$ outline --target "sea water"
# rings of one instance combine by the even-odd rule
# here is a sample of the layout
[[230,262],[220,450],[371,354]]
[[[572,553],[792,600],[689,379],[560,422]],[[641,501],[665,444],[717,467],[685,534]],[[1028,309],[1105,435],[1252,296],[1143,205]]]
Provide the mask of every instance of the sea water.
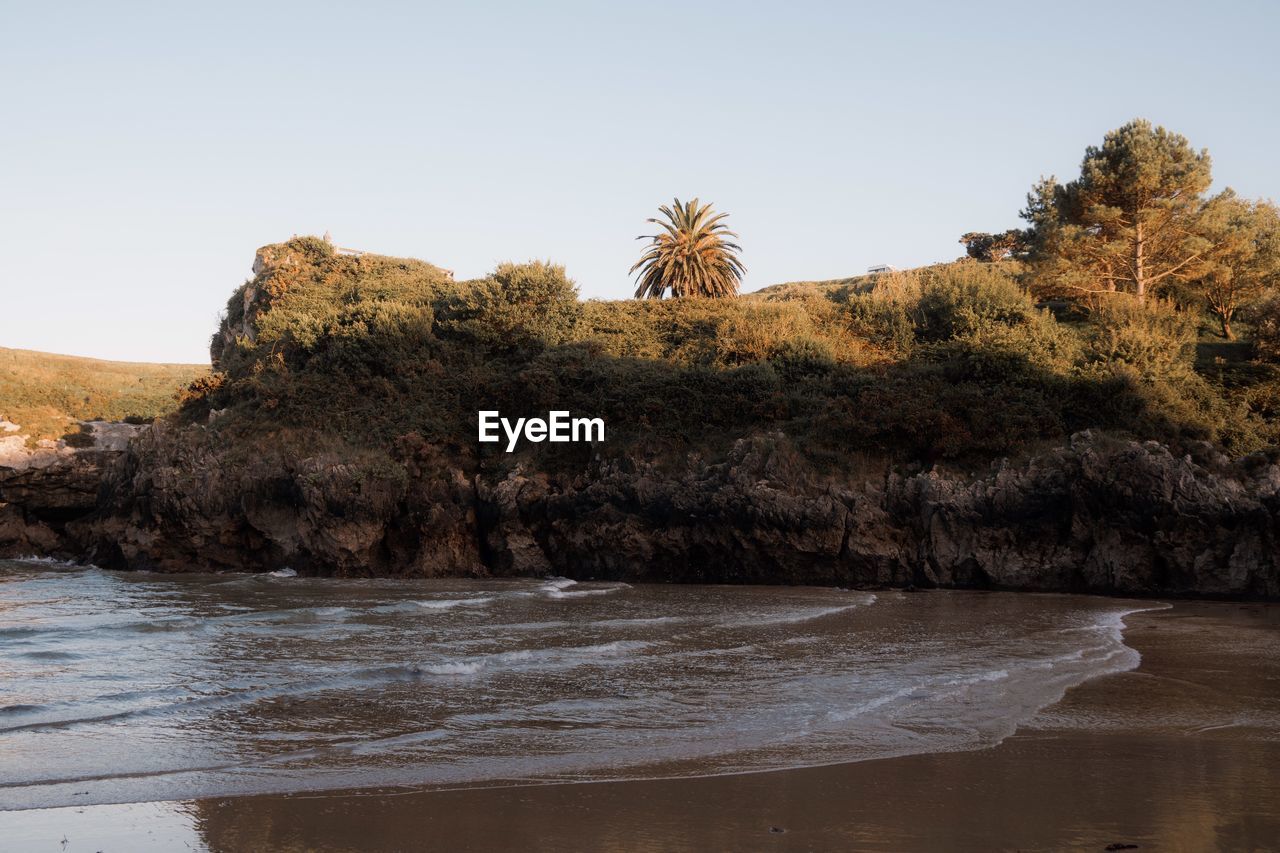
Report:
[[1122,640],[1125,615],[1160,605],[1103,598],[978,592],[870,592],[823,588],[635,585],[562,579],[490,580],[320,579],[292,573],[168,575],[106,571],[45,561],[0,561],[0,810],[136,802],[254,793],[399,786],[425,788],[729,774],[985,747],[998,743],[1076,684],[1137,666],[1139,655]]

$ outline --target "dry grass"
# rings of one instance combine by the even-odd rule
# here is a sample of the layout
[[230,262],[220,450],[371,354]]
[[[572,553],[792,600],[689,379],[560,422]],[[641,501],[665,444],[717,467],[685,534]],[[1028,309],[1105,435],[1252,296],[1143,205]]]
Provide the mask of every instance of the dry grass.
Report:
[[128,417],[149,419],[176,409],[176,392],[209,371],[207,365],[133,363],[117,362],[0,347],[0,416],[20,425],[31,442],[44,438],[58,438],[75,430],[75,421],[95,419],[122,420]]

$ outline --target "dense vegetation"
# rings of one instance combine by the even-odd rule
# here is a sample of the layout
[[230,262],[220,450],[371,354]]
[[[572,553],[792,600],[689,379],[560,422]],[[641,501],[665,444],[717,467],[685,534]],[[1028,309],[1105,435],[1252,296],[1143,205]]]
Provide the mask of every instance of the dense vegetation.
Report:
[[31,441],[78,433],[74,421],[95,419],[122,420],[129,418],[148,420],[173,410],[178,391],[209,371],[203,365],[127,363],[0,348],[0,416],[22,427],[22,433]]
[[[1074,431],[1092,427],[1182,447],[1206,439],[1238,453],[1275,446],[1280,373],[1273,361],[1255,358],[1249,344],[1201,343],[1201,317],[1160,300],[1109,304],[1086,313],[1073,306],[1039,307],[1022,282],[1028,270],[1020,262],[982,263],[973,260],[820,285],[788,285],[733,300],[581,301],[562,268],[548,263],[505,264],[483,280],[456,283],[430,264],[338,255],[323,241],[305,237],[268,249],[264,271],[232,297],[224,330],[241,327],[246,303],[256,318],[256,336],[222,334],[215,339],[215,376],[192,387],[182,413],[224,434],[321,435],[374,449],[428,443],[511,461],[475,439],[477,409],[497,409],[510,418],[560,409],[605,418],[609,451],[667,454],[694,450],[714,459],[736,438],[760,430],[785,430],[816,461],[838,469],[871,455],[908,461],[974,463],[1060,441]],[[532,445],[524,448],[550,466],[582,462],[594,449],[579,445]]]

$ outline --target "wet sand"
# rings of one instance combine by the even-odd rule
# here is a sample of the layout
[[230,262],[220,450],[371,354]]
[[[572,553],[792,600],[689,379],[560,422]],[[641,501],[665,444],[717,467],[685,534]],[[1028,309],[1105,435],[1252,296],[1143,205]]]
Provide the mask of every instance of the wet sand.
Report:
[[912,756],[825,767],[724,777],[433,792],[361,791],[40,810],[0,814],[0,850],[114,851],[175,850],[690,850],[1101,850],[1115,843],[1137,844],[1142,851],[1261,850],[1280,848],[1280,605],[1196,603],[1129,616],[1126,642],[1143,654],[1138,670],[1089,681],[995,748],[971,752]]

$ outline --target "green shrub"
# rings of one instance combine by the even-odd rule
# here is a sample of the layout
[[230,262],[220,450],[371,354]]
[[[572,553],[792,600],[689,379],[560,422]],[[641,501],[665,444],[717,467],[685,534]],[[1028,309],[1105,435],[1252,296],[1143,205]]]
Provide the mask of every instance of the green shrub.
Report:
[[401,366],[413,364],[431,340],[434,316],[431,308],[394,301],[358,302],[345,306],[318,330],[315,339],[308,347],[309,356],[317,360],[316,368],[338,375],[361,376],[375,375],[391,364]]
[[1145,378],[1183,377],[1191,374],[1199,322],[1197,317],[1177,309],[1172,303],[1153,300],[1144,305],[1127,298],[1111,301],[1095,312],[1092,318],[1092,331],[1086,344],[1085,353],[1088,362],[1095,365],[1126,365]]
[[828,344],[819,338],[805,335],[789,339],[776,348],[771,360],[780,376],[789,381],[825,376],[835,367],[836,361]]
[[1015,327],[1039,322],[1041,316],[1030,297],[1026,295],[1012,278],[987,265],[962,263],[921,273],[920,296],[914,311],[916,340],[923,342],[944,341],[982,333],[994,327]]
[[1037,308],[1029,296],[1024,293],[1007,264],[958,263],[951,265],[877,276],[870,291],[850,297],[849,308],[855,327],[901,358],[919,352],[926,360],[944,360],[960,355],[973,361],[973,367],[987,374],[1023,364],[1042,370],[1062,372],[1070,370],[1080,355],[1075,335],[1055,322],[1047,312]]
[[[812,343],[814,331],[810,317],[800,306],[788,304],[754,304],[742,302],[725,311],[719,312],[715,323],[709,325],[713,328],[714,365],[737,366],[759,362],[773,357],[801,336]],[[830,347],[825,350],[830,355]]]
[[853,326],[859,333],[899,356],[908,356],[913,349],[916,339],[916,327],[915,312],[921,300],[921,282],[918,275],[909,273],[893,273],[876,277],[873,287],[869,291],[848,296],[849,313]]
[[[252,369],[263,361],[263,352],[282,355],[287,363],[314,350],[345,306],[384,301],[428,308],[459,287],[445,270],[422,261],[368,254],[360,255],[337,255],[330,244],[315,237],[303,237],[259,249],[262,271],[235,291],[228,302],[221,327],[211,343],[211,357],[215,368],[233,375]],[[250,335],[243,335],[246,324],[252,329]]]
[[454,294],[440,305],[440,327],[446,332],[461,335],[481,346],[495,350],[516,350],[552,346],[571,340],[582,313],[575,284],[566,277],[563,266],[537,261],[521,264],[503,263],[489,276]]
[[1256,353],[1260,358],[1271,361],[1280,361],[1280,293],[1272,292],[1249,307],[1245,314],[1253,329],[1253,341]]
[[802,337],[821,342],[833,360],[843,363],[865,362],[865,343],[852,334],[843,313],[826,301],[769,302],[746,299],[723,300],[671,299],[585,303],[577,334],[579,340],[595,342],[602,352],[617,357],[658,359],[682,365],[701,365],[729,367],[758,363],[774,357],[790,341]]
[[1266,443],[1259,430],[1260,423],[1241,402],[1226,399],[1209,383],[1193,373],[1174,379],[1145,377],[1129,364],[1118,362],[1100,368],[1076,385],[1069,426],[1074,429],[1100,427],[1137,438],[1157,440],[1177,447],[1187,441],[1214,441],[1233,451],[1246,453]]

